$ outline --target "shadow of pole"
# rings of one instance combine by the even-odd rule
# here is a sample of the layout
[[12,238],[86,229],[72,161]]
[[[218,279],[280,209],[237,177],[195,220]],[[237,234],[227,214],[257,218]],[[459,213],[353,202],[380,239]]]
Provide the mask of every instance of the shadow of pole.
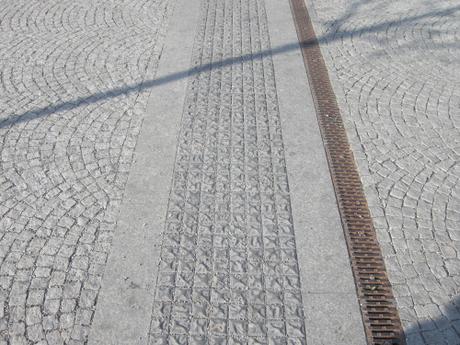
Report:
[[[90,103],[95,103],[106,99],[115,98],[122,95],[127,95],[149,89],[184,78],[204,72],[222,68],[231,65],[257,60],[272,55],[279,54],[293,50],[299,47],[299,43],[295,42],[278,47],[273,49],[251,54],[247,54],[239,57],[225,59],[220,61],[205,64],[155,79],[146,81],[132,85],[129,85],[94,94],[89,96],[77,98],[73,100],[60,103],[29,111],[16,115],[12,115],[0,122],[0,128],[4,128],[15,124],[31,120],[59,112],[72,110],[82,105]],[[310,45],[314,42],[305,42],[304,45]]]
[[32,110],[19,114],[13,114],[0,121],[0,129],[9,127],[17,124],[60,112],[73,110],[85,104],[98,102],[104,100],[114,98],[123,95],[127,95],[149,89],[193,75],[232,65],[260,59],[269,56],[285,53],[296,49],[300,46],[307,47],[317,43],[325,43],[367,33],[373,33],[385,30],[390,26],[397,25],[401,25],[419,20],[428,17],[436,16],[440,17],[450,15],[460,10],[460,5],[443,10],[430,12],[415,16],[408,17],[400,20],[382,22],[376,25],[362,27],[354,30],[342,31],[336,31],[329,33],[314,40],[290,43],[270,49],[255,53],[248,54],[238,57],[230,58],[215,62],[205,64],[155,79],[141,82],[133,85],[129,85],[97,93],[92,95],[81,97],[68,101]]

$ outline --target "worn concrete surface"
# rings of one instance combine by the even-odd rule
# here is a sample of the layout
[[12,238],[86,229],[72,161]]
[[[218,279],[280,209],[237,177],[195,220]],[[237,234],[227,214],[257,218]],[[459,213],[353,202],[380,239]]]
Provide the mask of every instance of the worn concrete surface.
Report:
[[408,345],[435,344],[459,345],[460,341],[460,177],[460,7],[457,1],[426,1],[420,0],[398,1],[374,1],[308,0],[308,5],[329,69],[342,113],[347,123],[349,137],[352,142],[369,203],[407,336]]

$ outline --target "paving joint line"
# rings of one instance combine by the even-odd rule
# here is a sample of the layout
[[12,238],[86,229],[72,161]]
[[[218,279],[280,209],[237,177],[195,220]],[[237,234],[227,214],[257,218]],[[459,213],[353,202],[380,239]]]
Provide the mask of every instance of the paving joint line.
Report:
[[290,0],[291,9],[316,110],[319,125],[324,144],[328,163],[349,253],[366,335],[369,344],[382,345],[405,345],[405,338],[395,300],[389,280],[360,177],[355,162],[337,102],[315,32],[304,0]]

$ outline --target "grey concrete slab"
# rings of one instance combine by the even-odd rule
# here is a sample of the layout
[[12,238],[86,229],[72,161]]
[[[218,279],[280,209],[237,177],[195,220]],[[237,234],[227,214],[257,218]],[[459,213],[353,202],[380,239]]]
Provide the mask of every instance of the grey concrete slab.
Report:
[[[134,162],[128,179],[113,241],[112,252],[108,260],[96,313],[89,339],[89,344],[147,344],[158,263],[160,249],[159,245],[164,226],[178,133],[188,78],[184,77],[153,88],[147,106],[146,114],[136,148]],[[193,39],[198,17],[199,1],[177,1],[170,22],[157,74],[157,79],[188,69],[190,63]]]
[[[307,344],[366,344],[363,326],[345,240],[322,141],[300,49],[296,48],[273,57],[286,156],[288,176],[291,192],[292,210],[297,243],[306,318]],[[266,0],[271,43],[273,47],[284,45],[298,41],[288,1],[284,2]]]
[[356,294],[346,294],[312,293],[308,295],[309,303],[306,302],[307,344],[322,345],[338,344],[361,345],[367,344],[361,329],[357,328],[357,325],[362,322],[360,314],[356,313]]

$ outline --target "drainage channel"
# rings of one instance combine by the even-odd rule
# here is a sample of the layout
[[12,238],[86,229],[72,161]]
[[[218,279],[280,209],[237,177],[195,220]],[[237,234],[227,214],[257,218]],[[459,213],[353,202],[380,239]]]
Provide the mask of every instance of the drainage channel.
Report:
[[378,345],[405,345],[405,339],[391,286],[387,275],[385,266],[359,175],[349,143],[341,116],[315,32],[307,9],[304,0],[290,0],[292,12],[315,105],[330,170],[349,252],[368,343]]

